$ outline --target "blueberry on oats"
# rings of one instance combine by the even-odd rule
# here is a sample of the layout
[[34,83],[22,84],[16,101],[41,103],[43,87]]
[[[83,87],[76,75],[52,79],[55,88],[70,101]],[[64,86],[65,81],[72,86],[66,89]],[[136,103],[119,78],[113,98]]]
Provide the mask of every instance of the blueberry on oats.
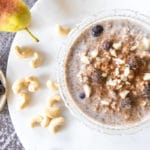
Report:
[[95,38],[96,37],[100,36],[104,29],[103,28],[101,25],[97,25],[93,27],[92,30],[92,34]]

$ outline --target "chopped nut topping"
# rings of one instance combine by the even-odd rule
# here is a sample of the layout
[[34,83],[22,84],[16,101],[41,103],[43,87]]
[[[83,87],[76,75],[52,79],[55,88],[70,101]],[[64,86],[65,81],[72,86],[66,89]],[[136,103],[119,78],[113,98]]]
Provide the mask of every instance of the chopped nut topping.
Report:
[[90,97],[92,91],[90,86],[86,84],[83,86],[83,87],[86,97]]
[[148,39],[149,38],[143,37],[142,42],[143,45],[146,50],[149,50],[150,48],[150,40]]
[[115,71],[115,76],[118,76],[119,74],[119,68],[116,68]]
[[127,90],[125,90],[119,93],[119,94],[122,99],[123,99],[128,95],[129,91]]
[[98,50],[96,49],[97,50],[93,50],[90,52],[90,56],[93,58],[96,58],[98,54]]
[[118,59],[120,58],[116,58],[113,60],[117,63],[115,64],[121,65],[119,64],[124,64],[125,63],[124,60]]
[[87,56],[82,56],[81,58],[81,62],[83,62],[85,64],[89,64],[90,62],[89,57]]
[[117,57],[117,54],[115,50],[114,49],[110,49],[110,54],[115,57]]
[[127,77],[130,73],[130,69],[128,65],[125,67],[124,74],[124,76]]
[[120,50],[122,46],[122,43],[120,42],[116,43],[113,43],[112,47],[117,50]]
[[143,79],[144,80],[146,80],[144,81],[150,80],[150,73],[145,73]]
[[105,100],[101,100],[101,104],[104,105],[108,106],[110,103],[110,101]]
[[111,86],[116,86],[118,82],[117,79],[113,80],[110,78],[106,83],[106,85]]

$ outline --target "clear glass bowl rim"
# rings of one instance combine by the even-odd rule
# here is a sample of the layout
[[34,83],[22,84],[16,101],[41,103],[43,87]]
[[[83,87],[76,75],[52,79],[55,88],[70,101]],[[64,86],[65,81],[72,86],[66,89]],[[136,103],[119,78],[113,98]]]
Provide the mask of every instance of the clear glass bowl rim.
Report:
[[89,117],[81,111],[72,99],[72,98],[67,89],[65,79],[65,60],[71,46],[73,42],[84,29],[88,26],[94,23],[99,20],[111,18],[125,18],[134,20],[143,23],[148,26],[150,27],[150,17],[147,16],[137,11],[135,11],[127,9],[114,9],[110,10],[103,10],[95,14],[90,16],[87,18],[83,20],[78,24],[75,27],[69,34],[67,38],[63,44],[62,45],[59,51],[57,61],[57,69],[56,71],[57,81],[60,87],[60,93],[66,106],[75,117],[82,123],[93,130],[95,130],[99,132],[111,135],[123,135],[136,133],[141,130],[145,128],[150,126],[150,119],[145,120],[131,126],[110,126],[103,124],[97,122],[93,119]]

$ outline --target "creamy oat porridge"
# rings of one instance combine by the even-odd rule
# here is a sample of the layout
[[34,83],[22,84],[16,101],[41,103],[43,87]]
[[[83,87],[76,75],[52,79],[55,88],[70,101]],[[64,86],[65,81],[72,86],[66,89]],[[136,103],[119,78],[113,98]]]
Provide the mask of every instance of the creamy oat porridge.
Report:
[[104,124],[113,125],[122,125],[134,123],[138,122],[145,118],[149,115],[150,111],[150,31],[141,24],[133,21],[134,20],[120,19],[109,19],[100,21],[85,29],[78,37],[74,42],[71,47],[69,53],[67,57],[65,69],[66,73],[66,83],[70,94],[80,109],[87,115],[99,122]]

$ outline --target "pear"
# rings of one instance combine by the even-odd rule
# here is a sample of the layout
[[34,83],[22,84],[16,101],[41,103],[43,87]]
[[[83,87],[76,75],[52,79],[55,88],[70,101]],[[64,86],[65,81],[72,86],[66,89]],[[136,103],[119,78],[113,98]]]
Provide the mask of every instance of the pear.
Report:
[[31,14],[26,4],[21,0],[0,0],[0,32],[15,32],[19,31],[23,29],[27,31],[33,39],[37,42],[39,41],[29,30],[27,27],[28,27],[31,21]]

